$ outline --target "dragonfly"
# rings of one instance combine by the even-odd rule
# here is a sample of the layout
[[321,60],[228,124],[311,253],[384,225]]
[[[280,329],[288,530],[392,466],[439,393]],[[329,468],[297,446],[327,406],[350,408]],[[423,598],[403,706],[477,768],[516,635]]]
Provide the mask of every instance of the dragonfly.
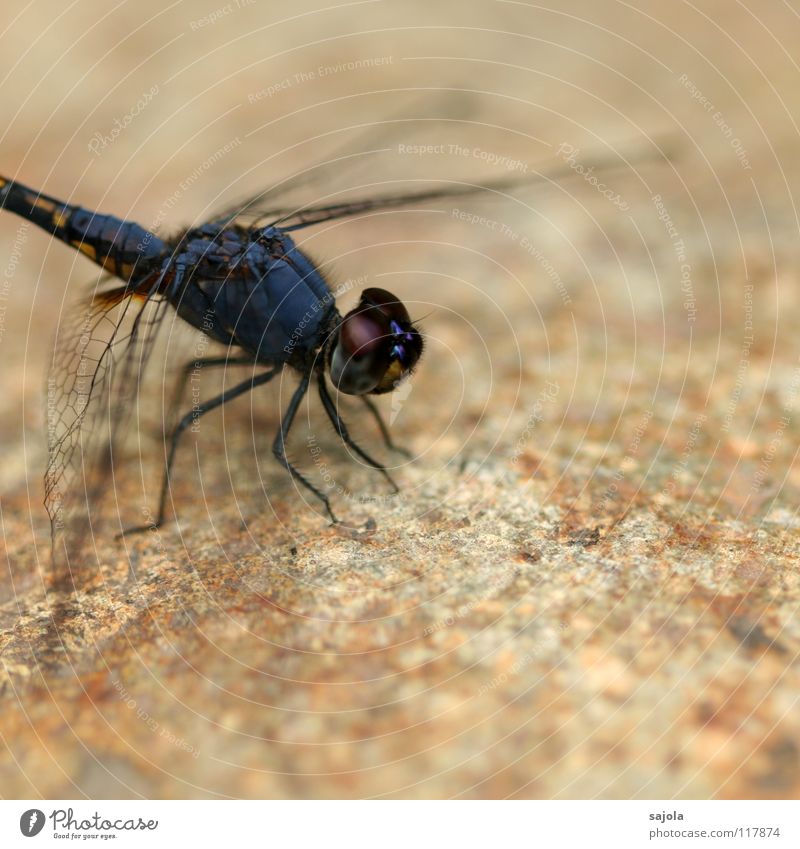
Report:
[[[45,476],[45,503],[55,537],[80,507],[102,497],[113,459],[115,439],[128,417],[159,328],[169,311],[227,349],[225,355],[191,360],[181,370],[181,389],[192,369],[252,365],[253,375],[188,411],[168,433],[157,512],[138,531],[160,527],[166,521],[171,476],[181,438],[198,418],[265,384],[288,367],[300,378],[282,415],[271,447],[275,458],[294,480],[319,500],[332,523],[338,522],[328,496],[291,462],[287,454],[287,440],[303,399],[314,383],[323,408],[339,437],[355,454],[398,489],[386,465],[354,441],[330,391],[359,397],[389,450],[398,450],[373,398],[393,391],[415,371],[425,348],[423,335],[399,297],[379,287],[364,288],[355,307],[342,315],[336,307],[334,291],[319,266],[298,248],[291,234],[323,223],[381,211],[483,194],[507,195],[524,184],[553,182],[575,173],[570,164],[559,161],[524,174],[476,183],[458,183],[412,191],[297,206],[274,206],[274,192],[261,191],[203,224],[164,238],[135,222],[61,201],[12,179],[0,177],[0,208],[22,217],[85,256],[105,271],[104,283],[61,324],[48,383],[48,458]],[[615,154],[586,161],[596,170],[627,166],[641,156]],[[105,412],[107,429],[98,425]]]

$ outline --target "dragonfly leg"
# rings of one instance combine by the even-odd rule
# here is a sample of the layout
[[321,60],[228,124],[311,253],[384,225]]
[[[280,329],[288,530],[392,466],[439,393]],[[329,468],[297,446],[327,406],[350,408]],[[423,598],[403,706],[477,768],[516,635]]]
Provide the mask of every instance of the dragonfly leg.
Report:
[[348,446],[371,467],[381,472],[392,487],[395,492],[400,492],[399,488],[383,464],[373,458],[351,438],[345,424],[338,414],[336,407],[327,389],[324,374],[319,375],[319,394],[324,407],[327,414],[343,441]]
[[149,524],[125,530],[121,535],[146,531],[160,527],[164,522],[169,491],[170,476],[180,439],[187,428],[203,415],[233,399],[252,390],[257,386],[264,384],[271,380],[280,369],[275,368],[271,370],[250,378],[223,392],[214,398],[204,402],[192,410],[183,417],[172,432],[170,448],[162,482],[158,513],[155,521]]
[[412,452],[401,446],[396,445],[392,439],[389,430],[382,417],[380,411],[373,401],[367,395],[361,396],[363,401],[375,420],[379,428],[385,444],[390,449],[404,456],[409,459],[413,457]]
[[285,442],[300,404],[309,387],[309,376],[305,374],[291,399],[288,407],[282,418],[279,430],[273,443],[273,452],[275,457],[290,474],[294,480],[300,483],[317,497],[323,503],[332,522],[338,525],[338,520],[332,511],[328,497],[301,474],[287,459]]
[[210,368],[231,365],[231,366],[253,364],[252,358],[221,356],[191,360],[185,363],[181,369],[178,381],[174,391],[166,421],[171,425],[185,393],[186,384],[190,376],[195,369]]

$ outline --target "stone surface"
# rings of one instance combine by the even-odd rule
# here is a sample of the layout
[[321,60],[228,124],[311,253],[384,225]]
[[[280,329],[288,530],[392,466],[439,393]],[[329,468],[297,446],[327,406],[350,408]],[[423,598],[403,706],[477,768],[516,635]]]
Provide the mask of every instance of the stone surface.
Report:
[[[257,5],[210,19],[214,3],[191,8],[129,3],[103,18],[97,3],[83,2],[55,27],[47,2],[30,7],[0,38],[5,63],[3,171],[55,193],[165,229],[205,217],[218,196],[237,197],[337,149],[336,128],[372,120],[410,102],[370,90],[441,86],[484,92],[421,103],[471,123],[399,126],[377,173],[361,165],[347,181],[516,174],[513,164],[552,161],[563,142],[579,149],[578,164],[607,143],[643,151],[649,135],[670,141],[675,160],[616,170],[603,177],[617,204],[579,176],[551,187],[349,223],[308,235],[307,250],[330,263],[331,279],[397,289],[423,319],[429,349],[408,391],[381,404],[414,461],[394,459],[401,497],[344,451],[313,400],[299,418],[292,454],[309,474],[330,485],[342,524],[334,528],[274,464],[268,447],[294,378],[206,418],[184,446],[173,489],[177,518],[158,532],[116,541],[113,533],[154,508],[161,464],[159,365],[194,356],[192,336],[174,328],[146,384],[139,446],[128,443],[95,524],[94,550],[75,566],[73,588],[51,566],[40,479],[45,459],[42,414],[48,341],[63,305],[93,273],[85,259],[0,216],[3,279],[1,420],[4,443],[0,593],[0,786],[4,797],[796,797],[800,790],[798,426],[798,370],[797,69],[791,58],[800,22],[784,3],[623,6],[609,1],[544,8],[507,4],[387,4],[306,15]],[[376,432],[351,398],[341,402],[357,438],[380,453]],[[408,144],[456,144],[470,152],[403,156],[396,148]],[[219,376],[206,374],[202,392],[212,393]]]

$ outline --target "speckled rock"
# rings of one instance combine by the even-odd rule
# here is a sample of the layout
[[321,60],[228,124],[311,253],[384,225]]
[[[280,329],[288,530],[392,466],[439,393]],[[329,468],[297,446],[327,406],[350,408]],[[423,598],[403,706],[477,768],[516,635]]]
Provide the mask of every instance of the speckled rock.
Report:
[[[413,461],[390,457],[401,495],[346,453],[313,400],[301,413],[291,448],[297,463],[330,488],[342,525],[333,527],[272,461],[269,445],[293,378],[206,418],[184,446],[173,484],[174,517],[159,532],[115,540],[114,533],[154,508],[162,459],[158,404],[162,347],[143,397],[144,420],[116,464],[114,487],[93,519],[94,539],[68,581],[49,565],[49,530],[41,504],[43,375],[64,292],[72,297],[90,274],[86,261],[0,215],[0,266],[4,264],[0,422],[4,436],[0,589],[0,782],[4,797],[432,797],[601,798],[796,797],[800,791],[800,625],[797,311],[800,303],[796,220],[798,71],[789,58],[800,24],[782,3],[736,8],[708,0],[693,7],[576,2],[566,12],[504,4],[409,4],[292,18],[260,3],[199,27],[186,8],[131,3],[99,22],[95,2],[50,31],[48,3],[34,4],[0,39],[5,64],[22,63],[2,85],[6,115],[2,168],[54,193],[164,227],[204,217],[217,195],[240,196],[253,187],[239,176],[287,174],[320,156],[313,136],[390,113],[403,101],[369,91],[445,84],[500,93],[468,97],[472,125],[415,127],[411,140],[464,145],[470,152],[403,157],[392,147],[385,177],[509,174],[509,163],[552,161],[563,142],[579,152],[672,136],[676,158],[607,175],[616,203],[582,178],[468,206],[481,220],[465,220],[452,205],[375,217],[303,236],[334,279],[396,288],[423,319],[429,349],[409,387],[381,404]],[[154,84],[159,92],[97,155],[86,147],[94,132],[106,135]],[[377,434],[351,398],[341,403],[358,439],[380,451]],[[171,356],[192,357],[192,336],[170,333]],[[368,57],[388,60],[320,75],[318,69]],[[215,151],[239,139],[228,151],[188,179]],[[386,148],[405,140],[401,126]]]

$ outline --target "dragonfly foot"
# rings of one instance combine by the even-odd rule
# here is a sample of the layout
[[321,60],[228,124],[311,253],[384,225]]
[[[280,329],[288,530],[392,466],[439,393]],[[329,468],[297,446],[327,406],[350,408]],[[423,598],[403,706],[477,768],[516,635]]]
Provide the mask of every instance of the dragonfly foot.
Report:
[[158,531],[163,524],[163,520],[158,522],[152,522],[146,525],[136,526],[124,529],[115,535],[114,539],[118,541],[126,537],[144,533],[150,531]]
[[380,469],[392,489],[392,494],[399,494],[400,488],[391,475],[384,469]]
[[332,525],[336,525],[340,524],[340,522],[333,512],[330,505],[328,499],[324,499],[323,502],[325,506],[327,513]]

